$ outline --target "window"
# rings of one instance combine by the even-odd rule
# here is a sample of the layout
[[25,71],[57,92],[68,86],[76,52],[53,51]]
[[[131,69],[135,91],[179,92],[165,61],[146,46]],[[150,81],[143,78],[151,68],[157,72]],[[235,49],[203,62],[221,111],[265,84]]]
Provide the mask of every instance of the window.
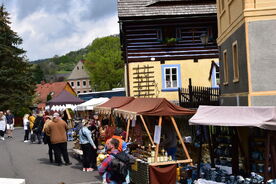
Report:
[[239,68],[238,64],[239,66],[238,57],[238,45],[236,40],[232,45],[233,62],[233,73],[234,77],[233,82],[238,82],[239,80]]
[[162,65],[162,91],[174,91],[178,90],[179,87],[181,87],[181,82],[180,69],[180,65]]
[[220,84],[220,74],[219,69],[217,66],[215,69],[215,73],[216,85],[219,86]]
[[86,93],[86,91],[83,91],[83,93]]
[[79,67],[77,65],[77,70],[79,70]]
[[84,80],[83,82],[83,86],[86,86],[86,81]]
[[227,85],[229,80],[228,75],[228,70],[227,55],[227,50],[224,50],[223,53],[223,62],[224,76],[224,85]]
[[73,88],[74,86],[74,82],[72,80],[71,85]]
[[212,87],[217,88],[219,87],[220,83],[220,78],[219,67],[219,63],[215,63],[215,65],[212,64],[212,77],[211,75],[212,79]]
[[81,93],[79,92],[81,91],[77,91],[77,94]]
[[80,87],[80,81],[77,81],[77,87]]

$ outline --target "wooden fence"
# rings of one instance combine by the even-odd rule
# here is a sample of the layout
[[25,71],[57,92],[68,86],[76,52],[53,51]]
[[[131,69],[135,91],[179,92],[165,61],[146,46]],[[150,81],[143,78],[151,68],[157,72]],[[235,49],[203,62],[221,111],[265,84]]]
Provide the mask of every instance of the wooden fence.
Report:
[[190,79],[188,88],[179,88],[178,92],[179,96],[179,105],[183,107],[190,108],[198,108],[199,105],[213,105],[218,106],[219,104],[220,89],[218,88],[205,87],[197,86],[192,86],[191,81]]

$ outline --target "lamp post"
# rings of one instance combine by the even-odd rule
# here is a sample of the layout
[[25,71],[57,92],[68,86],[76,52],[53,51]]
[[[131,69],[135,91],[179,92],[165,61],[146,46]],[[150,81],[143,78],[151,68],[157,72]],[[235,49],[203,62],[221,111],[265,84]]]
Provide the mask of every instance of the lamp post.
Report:
[[203,45],[206,46],[208,43],[209,38],[208,34],[204,33],[200,35],[200,38]]

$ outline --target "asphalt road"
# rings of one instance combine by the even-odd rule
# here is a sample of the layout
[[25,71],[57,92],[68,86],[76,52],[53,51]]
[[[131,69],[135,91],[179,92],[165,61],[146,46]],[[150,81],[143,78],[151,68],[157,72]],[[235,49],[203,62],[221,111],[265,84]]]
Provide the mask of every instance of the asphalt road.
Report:
[[25,179],[27,184],[58,184],[62,182],[66,184],[94,184],[101,183],[99,175],[97,171],[89,172],[82,172],[82,164],[76,159],[72,153],[72,149],[73,143],[71,142],[68,143],[68,149],[70,160],[73,164],[69,166],[56,166],[50,163],[49,162],[47,151],[49,146],[42,144],[23,143],[24,131],[21,127],[14,130],[14,138],[3,140],[5,141],[0,140],[0,178],[18,178]]

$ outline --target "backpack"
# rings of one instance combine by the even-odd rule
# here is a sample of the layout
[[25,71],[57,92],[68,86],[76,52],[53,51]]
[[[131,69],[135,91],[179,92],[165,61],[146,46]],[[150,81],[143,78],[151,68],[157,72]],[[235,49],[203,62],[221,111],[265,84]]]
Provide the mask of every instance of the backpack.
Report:
[[122,152],[115,154],[110,154],[114,157],[111,162],[109,166],[109,170],[111,175],[110,178],[110,180],[118,182],[124,182],[126,177],[128,173],[128,171],[130,160],[128,155],[124,152]]

